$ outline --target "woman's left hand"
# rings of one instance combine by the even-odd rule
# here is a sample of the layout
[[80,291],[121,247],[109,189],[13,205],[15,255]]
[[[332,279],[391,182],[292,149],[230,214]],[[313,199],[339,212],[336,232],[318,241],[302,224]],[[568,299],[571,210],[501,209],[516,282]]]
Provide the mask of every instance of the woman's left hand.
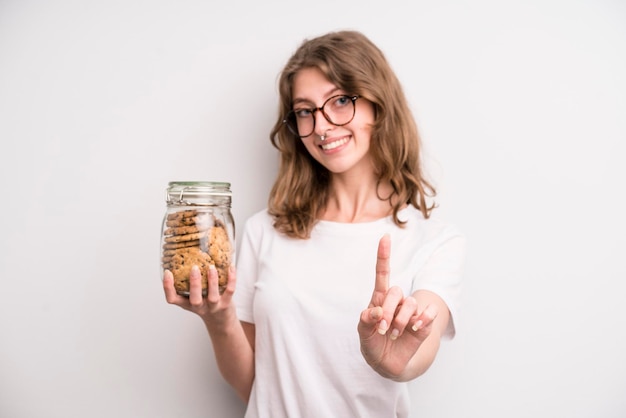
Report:
[[390,235],[384,235],[379,242],[377,257],[375,286],[369,306],[361,312],[358,330],[362,354],[369,365],[382,376],[395,380],[407,380],[416,374],[407,370],[411,361],[422,344],[431,333],[434,320],[438,312],[436,304],[431,304],[422,309],[418,305],[417,299],[411,295],[405,297],[401,289],[397,286],[389,287],[390,260]]

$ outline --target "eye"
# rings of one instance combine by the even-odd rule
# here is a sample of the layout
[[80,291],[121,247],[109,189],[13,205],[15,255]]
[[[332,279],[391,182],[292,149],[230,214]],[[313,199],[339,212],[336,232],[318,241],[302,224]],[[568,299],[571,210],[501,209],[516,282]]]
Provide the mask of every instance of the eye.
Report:
[[333,106],[338,108],[343,107],[344,107],[350,104],[351,100],[349,96],[345,95],[344,95],[337,97],[337,99],[335,101]]
[[300,108],[298,109],[294,109],[293,112],[297,119],[298,118],[307,118],[311,116],[312,110],[310,109],[304,108]]

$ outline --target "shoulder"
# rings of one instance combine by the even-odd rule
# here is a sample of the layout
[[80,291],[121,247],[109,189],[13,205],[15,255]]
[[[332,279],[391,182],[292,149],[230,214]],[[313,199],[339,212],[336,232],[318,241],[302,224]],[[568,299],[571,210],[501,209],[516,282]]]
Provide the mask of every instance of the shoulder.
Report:
[[246,221],[246,225],[273,225],[273,218],[269,213],[267,208],[258,211],[250,216]]
[[416,208],[412,206],[409,206],[402,211],[400,219],[406,221],[409,228],[417,230],[422,236],[435,238],[444,236],[448,237],[455,236],[463,236],[462,232],[458,229],[456,225],[434,213],[429,218],[425,218],[421,212]]
[[420,254],[430,254],[444,249],[458,255],[464,255],[466,246],[466,238],[463,232],[454,224],[436,214],[432,214],[429,218],[425,218],[419,210],[411,206],[402,211],[403,216],[406,223],[400,234],[405,237],[407,245]]
[[274,221],[270,214],[268,212],[267,207],[257,212],[252,215],[245,221],[244,226],[244,234],[249,235],[256,235],[263,234],[265,231],[274,229],[273,225]]

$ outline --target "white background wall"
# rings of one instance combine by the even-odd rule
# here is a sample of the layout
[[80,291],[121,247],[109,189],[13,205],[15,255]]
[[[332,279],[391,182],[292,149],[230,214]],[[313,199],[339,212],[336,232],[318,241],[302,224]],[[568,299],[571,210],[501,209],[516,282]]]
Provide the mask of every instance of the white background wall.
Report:
[[0,0],[0,416],[9,418],[148,417],[241,417],[244,409],[217,372],[209,340],[199,319],[165,302],[160,285],[158,243],[166,183],[171,180],[219,180],[232,182],[237,225],[263,206],[276,171],[276,156],[267,139],[277,108],[276,76],[301,39],[335,29],[349,28],[362,30],[384,50],[405,86],[426,144],[429,166],[439,188],[440,213],[464,229],[469,240],[464,309],[458,339],[444,345],[432,370],[412,385],[415,418],[626,417],[626,344],[624,156],[626,131],[626,5],[620,0],[467,1],[282,1]]

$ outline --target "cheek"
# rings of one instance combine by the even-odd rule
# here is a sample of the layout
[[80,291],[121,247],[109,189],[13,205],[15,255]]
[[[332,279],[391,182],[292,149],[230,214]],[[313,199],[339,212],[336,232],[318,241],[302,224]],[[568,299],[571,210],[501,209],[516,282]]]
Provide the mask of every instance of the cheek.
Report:
[[353,126],[357,134],[363,139],[369,140],[373,129],[374,120],[374,113],[373,108],[369,107],[364,107],[358,117],[359,118],[355,118]]
[[355,132],[357,141],[361,143],[362,144],[366,144],[369,148],[369,145],[371,141],[372,125],[368,123],[365,123],[360,126]]
[[371,124],[367,123],[369,124],[365,124],[361,127],[360,132],[361,135],[366,137],[369,138],[371,137],[372,129],[373,129]]

